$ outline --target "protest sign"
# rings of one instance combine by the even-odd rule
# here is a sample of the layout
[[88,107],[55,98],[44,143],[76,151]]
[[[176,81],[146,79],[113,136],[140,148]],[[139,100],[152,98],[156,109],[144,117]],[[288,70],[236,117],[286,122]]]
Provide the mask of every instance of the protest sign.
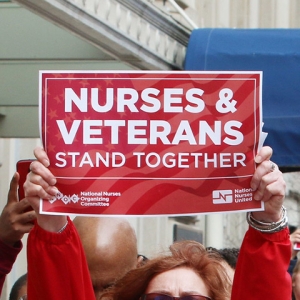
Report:
[[40,125],[42,141],[51,163],[50,170],[57,178],[57,186],[60,192],[52,201],[42,201],[41,212],[55,214],[68,213],[80,214],[133,215],[183,215],[225,211],[262,210],[262,204],[252,199],[250,181],[255,169],[254,157],[257,152],[261,131],[262,118],[261,105],[261,72],[196,72],[74,71],[40,71]]

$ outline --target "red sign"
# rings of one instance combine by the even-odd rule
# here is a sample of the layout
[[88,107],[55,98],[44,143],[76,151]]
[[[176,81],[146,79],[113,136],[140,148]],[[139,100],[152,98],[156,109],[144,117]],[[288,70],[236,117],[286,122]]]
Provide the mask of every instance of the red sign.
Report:
[[50,170],[58,178],[57,186],[60,192],[51,202],[43,201],[42,211],[46,213],[102,214],[111,215],[173,215],[194,214],[211,212],[262,209],[262,203],[252,200],[250,181],[255,169],[254,157],[257,151],[261,130],[261,72],[144,72],[40,71],[40,115],[42,140],[51,162]]

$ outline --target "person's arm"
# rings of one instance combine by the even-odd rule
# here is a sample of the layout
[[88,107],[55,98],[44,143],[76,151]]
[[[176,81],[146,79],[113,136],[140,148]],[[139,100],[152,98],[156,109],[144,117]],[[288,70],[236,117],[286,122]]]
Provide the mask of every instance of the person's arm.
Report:
[[291,300],[291,277],[287,271],[289,265],[290,249],[289,233],[287,228],[279,232],[271,234],[261,233],[250,227],[246,234],[239,254],[238,261],[235,273],[231,299],[234,300],[264,300],[268,299],[277,300]]
[[95,299],[95,297],[90,276],[81,242],[71,220],[67,219],[68,223],[64,230],[60,233],[49,232],[37,225],[34,228],[29,234],[27,251],[28,271],[27,293],[28,299],[35,300],[63,300],[70,299],[91,300]]
[[40,198],[49,199],[57,193],[55,186],[56,181],[54,177],[47,168],[49,164],[46,153],[40,148],[35,150],[35,154],[39,161],[35,161],[31,166],[31,172],[27,175],[27,179],[24,185],[25,193],[26,197],[33,207],[37,214],[37,224],[29,235],[27,246],[28,274],[28,299],[33,300],[67,300],[71,299],[90,300],[95,299],[93,288],[87,264],[82,245],[76,230],[70,219],[64,216],[39,215],[39,206]]
[[[277,300],[291,300],[291,278],[287,271],[291,255],[291,247],[288,228],[283,215],[282,207],[285,194],[285,183],[281,173],[276,165],[269,161],[270,155],[266,152],[268,148],[264,147],[260,153],[260,159],[256,162],[259,163],[252,180],[252,187],[255,191],[254,195],[254,199],[264,201],[265,207],[264,211],[251,212],[252,219],[259,222],[252,224],[256,229],[250,226],[244,238],[238,258],[234,279],[231,300],[264,300],[268,299]],[[283,228],[273,225],[277,222],[283,225]],[[262,223],[269,224],[269,226],[262,225]]]
[[21,240],[24,234],[29,232],[33,226],[33,222],[36,217],[34,211],[27,211],[30,205],[26,199],[19,201],[17,195],[17,191],[19,179],[19,174],[15,173],[10,183],[10,188],[8,193],[7,202],[0,216],[0,295],[7,274],[11,271],[13,265],[18,255],[22,248],[22,244]]
[[2,291],[2,290],[5,279],[7,274],[9,274],[16,259],[18,255],[22,248],[22,242],[20,241],[16,242],[14,246],[10,246],[6,244],[0,240],[0,296]]

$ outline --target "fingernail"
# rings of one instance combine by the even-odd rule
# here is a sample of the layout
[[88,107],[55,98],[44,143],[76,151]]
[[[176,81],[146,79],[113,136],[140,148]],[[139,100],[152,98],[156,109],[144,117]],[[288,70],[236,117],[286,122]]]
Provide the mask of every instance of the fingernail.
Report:
[[257,163],[261,163],[262,161],[262,157],[259,155],[258,154],[255,158],[255,162]]
[[52,195],[52,198],[54,196],[58,196],[56,195],[60,192],[59,191],[54,185],[53,188],[52,186],[48,192],[48,194]]
[[49,167],[50,163],[48,159],[44,159],[43,162],[46,167]]
[[252,185],[250,185],[252,189],[253,193],[254,192],[258,189],[257,188],[256,184],[252,183],[250,184]]
[[56,178],[52,178],[50,181],[50,185],[54,186],[55,185],[57,181]]

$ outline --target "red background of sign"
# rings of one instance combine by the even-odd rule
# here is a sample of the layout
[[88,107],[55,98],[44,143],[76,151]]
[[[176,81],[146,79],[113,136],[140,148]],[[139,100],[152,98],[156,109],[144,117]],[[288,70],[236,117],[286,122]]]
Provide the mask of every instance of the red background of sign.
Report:
[[[129,215],[190,214],[205,212],[261,209],[261,202],[252,201],[239,203],[212,204],[212,190],[229,190],[249,188],[251,177],[255,169],[254,159],[260,134],[261,114],[261,84],[260,73],[204,73],[169,72],[159,73],[147,72],[115,73],[75,72],[71,72],[41,72],[40,83],[40,91],[41,133],[45,149],[52,163],[50,169],[58,178],[57,188],[67,197],[85,191],[98,192],[102,191],[113,192],[120,192],[121,196],[109,197],[110,207],[96,206],[81,206],[80,202],[64,204],[60,199],[52,203],[43,202],[43,211],[47,212],[85,214],[125,214]],[[65,145],[55,120],[65,120],[69,131],[74,120],[167,120],[172,126],[173,131],[170,136],[174,136],[177,127],[181,120],[188,120],[197,140],[199,120],[205,120],[211,125],[219,119],[223,124],[231,120],[237,120],[243,123],[241,130],[244,136],[244,142],[237,146],[229,146],[223,143],[217,146],[210,141],[205,145],[191,145],[185,141],[175,145],[165,145],[160,142],[156,145],[128,145],[126,127],[119,128],[119,145],[110,144],[110,129],[102,128],[103,144],[91,145],[83,145],[83,136],[81,127],[72,145]],[[152,87],[162,90],[166,88],[181,88],[185,90],[195,87],[205,90],[202,97],[206,105],[204,111],[198,114],[193,114],[186,111],[179,113],[164,113],[161,109],[158,113],[132,112],[127,110],[123,113],[118,113],[115,107],[108,113],[95,112],[90,105],[87,113],[83,113],[73,104],[73,112],[64,112],[64,88],[71,88],[80,96],[80,88],[99,88],[100,98],[99,102],[103,103],[106,88],[133,88],[139,92],[146,88]],[[247,157],[247,167],[227,168],[213,167],[203,168],[200,161],[197,169],[190,160],[189,168],[166,168],[161,165],[155,168],[150,168],[143,164],[141,168],[137,168],[136,161],[132,156],[133,152],[157,153],[161,155],[167,152],[179,153],[183,152],[190,153],[245,153]],[[61,168],[54,166],[56,152],[87,152],[91,155],[96,152],[104,153],[121,152],[126,156],[126,164],[121,168],[84,166],[80,168],[67,167]],[[214,108],[219,98],[219,91],[224,88],[230,88],[234,94],[233,98],[237,101],[237,112],[222,114]],[[188,103],[183,97],[183,107]],[[144,103],[139,100],[137,108]],[[163,103],[163,95],[159,98]]]

